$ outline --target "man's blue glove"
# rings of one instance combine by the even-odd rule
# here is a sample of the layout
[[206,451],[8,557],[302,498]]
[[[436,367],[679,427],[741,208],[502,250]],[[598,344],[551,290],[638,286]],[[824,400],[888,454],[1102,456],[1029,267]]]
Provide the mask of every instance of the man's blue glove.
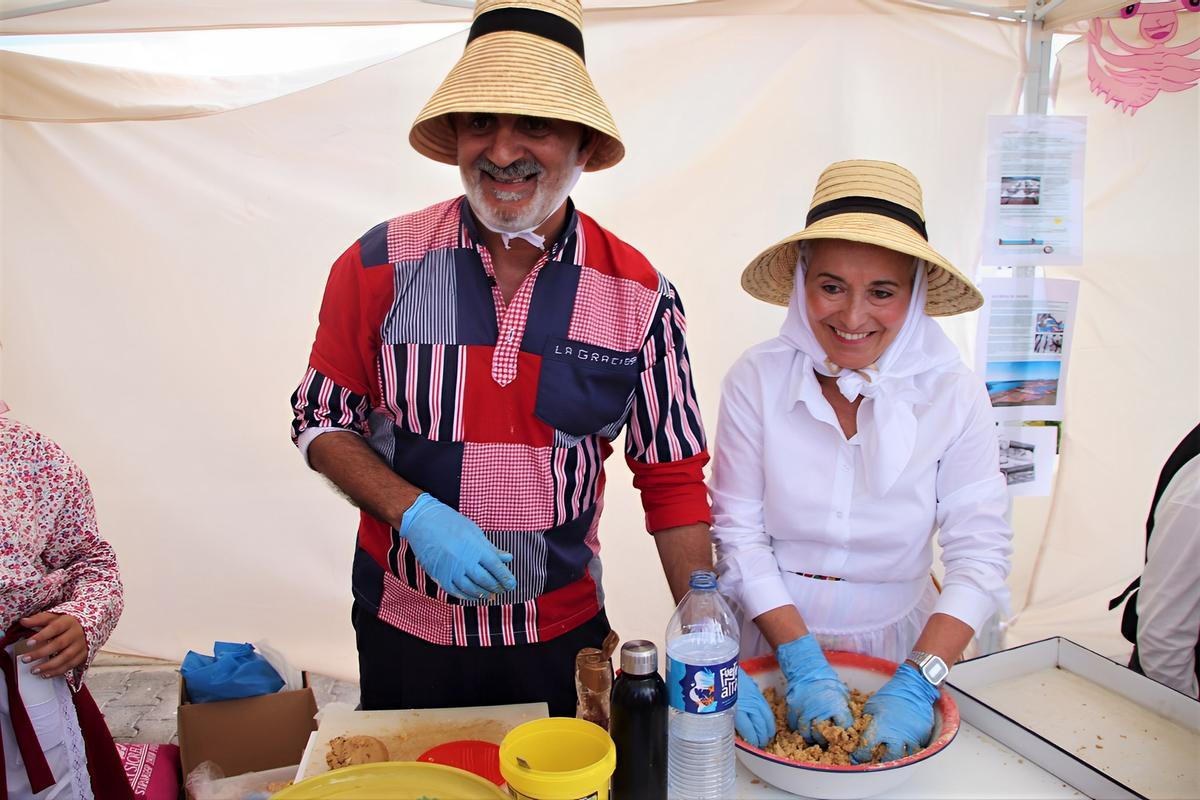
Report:
[[467,600],[475,600],[514,589],[517,581],[505,564],[512,562],[512,555],[498,550],[485,536],[476,524],[463,515],[442,503],[427,493],[422,493],[402,517],[399,534],[408,541],[420,566],[448,593]]
[[825,739],[812,725],[817,722],[831,719],[833,724],[845,728],[852,727],[853,717],[848,703],[850,691],[828,663],[815,637],[810,634],[779,646],[775,654],[788,683],[787,698],[789,727],[801,734],[808,743],[828,744]]
[[901,665],[891,679],[866,702],[862,713],[873,715],[860,741],[860,747],[851,755],[854,763],[866,763],[872,761],[872,754],[877,745],[885,744],[887,749],[882,758],[887,762],[915,753],[928,744],[934,722],[933,705],[939,696],[939,689],[926,680],[915,667],[906,662]]
[[738,692],[736,707],[735,726],[738,734],[748,743],[759,748],[764,748],[775,735],[776,729],[774,714],[754,679],[739,667]]

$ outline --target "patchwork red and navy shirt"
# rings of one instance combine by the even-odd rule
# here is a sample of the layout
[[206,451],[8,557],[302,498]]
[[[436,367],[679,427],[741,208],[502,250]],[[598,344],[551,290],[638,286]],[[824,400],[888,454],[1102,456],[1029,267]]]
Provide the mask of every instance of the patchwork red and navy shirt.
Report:
[[591,619],[603,606],[598,528],[610,442],[625,430],[625,450],[651,531],[712,520],[701,473],[708,457],[685,341],[685,314],[675,289],[641,254],[571,207],[563,234],[506,305],[496,285],[490,260],[464,197],[379,224],[354,243],[331,268],[308,370],[293,397],[293,438],[301,448],[329,428],[362,434],[395,472],[474,521],[497,547],[512,554],[516,589],[487,601],[465,601],[448,595],[423,571],[398,531],[363,512],[352,573],[354,597],[382,620],[431,643],[469,647],[547,641]]

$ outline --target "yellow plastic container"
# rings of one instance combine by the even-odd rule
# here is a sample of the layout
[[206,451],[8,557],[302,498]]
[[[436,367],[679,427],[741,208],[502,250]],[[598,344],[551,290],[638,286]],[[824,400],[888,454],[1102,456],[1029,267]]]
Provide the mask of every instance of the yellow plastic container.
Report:
[[570,718],[549,718],[530,721],[516,727],[507,734],[500,745],[500,768],[511,795],[518,800],[608,800],[609,786],[616,761],[615,745],[606,731],[591,722]]

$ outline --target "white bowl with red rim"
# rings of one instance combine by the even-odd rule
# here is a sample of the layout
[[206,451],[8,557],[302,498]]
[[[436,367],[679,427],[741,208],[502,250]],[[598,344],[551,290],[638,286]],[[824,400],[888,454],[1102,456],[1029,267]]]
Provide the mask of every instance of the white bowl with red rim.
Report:
[[[759,778],[783,790],[803,796],[833,800],[855,800],[883,793],[932,768],[931,761],[947,747],[957,734],[960,724],[959,710],[948,692],[943,691],[934,708],[934,726],[929,745],[920,751],[898,760],[873,764],[838,766],[795,761],[771,754],[736,737],[736,753],[739,760]],[[825,656],[839,676],[850,688],[869,693],[876,691],[891,678],[897,667],[895,663],[865,655],[827,650]],[[772,654],[742,662],[742,666],[763,690],[773,687],[781,697],[786,693],[786,682]]]

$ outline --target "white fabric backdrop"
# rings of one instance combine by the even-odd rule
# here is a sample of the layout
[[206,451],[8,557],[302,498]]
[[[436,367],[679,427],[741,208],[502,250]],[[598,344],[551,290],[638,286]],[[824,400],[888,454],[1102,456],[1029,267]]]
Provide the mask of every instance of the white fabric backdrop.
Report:
[[[1015,609],[1022,610],[1009,633],[1010,643],[1063,634],[1108,655],[1130,650],[1119,633],[1119,611],[1107,612],[1107,602],[1140,573],[1144,555],[1144,525],[1160,469],[1177,442],[1200,420],[1200,156],[1194,144],[1200,134],[1200,89],[1161,95],[1132,117],[1118,112],[1090,93],[1086,74],[1087,50],[1082,39],[1063,48],[1056,113],[1087,116],[1088,131],[1085,188],[1085,264],[1082,268],[1047,270],[1052,276],[1077,277],[1081,280],[1080,307],[1067,384],[1063,450],[1054,498],[1018,502],[1016,524],[1020,537],[1046,535],[1035,548],[1025,544],[1017,551],[1030,582],[1023,594],[1014,590]],[[1200,15],[1180,14],[1181,29],[1176,42],[1200,37]]]
[[[3,122],[1,389],[16,415],[60,440],[91,476],[105,533],[119,551],[127,587],[127,611],[109,646],[173,659],[216,640],[269,640],[302,667],[352,678],[355,672],[348,585],[356,513],[303,466],[287,438],[288,397],[304,367],[328,265],[351,240],[382,219],[459,193],[456,170],[422,159],[406,145],[407,125],[462,49],[462,34],[312,88],[216,115],[188,119],[78,124]],[[739,270],[758,250],[802,225],[815,177],[829,161],[853,157],[889,158],[911,167],[923,181],[933,243],[969,271],[978,258],[987,113],[1014,113],[1022,66],[1018,26],[868,0],[724,0],[696,5],[588,14],[589,65],[624,134],[629,156],[617,169],[585,177],[575,195],[580,207],[644,252],[679,285],[689,313],[690,343],[704,413],[712,431],[721,375],[743,349],[775,334],[783,314],[739,292]],[[1039,622],[1088,643],[1096,610],[1064,604],[1137,572],[1139,533],[1125,524],[1143,517],[1156,466],[1196,413],[1196,230],[1177,224],[1154,229],[1146,260],[1159,280],[1140,281],[1118,269],[1131,246],[1116,247],[1109,270],[1088,269],[1068,401],[1079,418],[1064,463],[1045,554],[1037,560],[1045,518],[1036,504],[1018,508],[1019,556],[1013,579],[1015,601],[1025,598],[1034,564],[1041,564],[1032,606],[1013,631],[1022,636]],[[612,460],[602,537],[610,615],[622,636],[660,639],[672,606],[620,458]],[[1116,233],[1091,238],[1129,206],[1153,219],[1144,195],[1167,192],[1145,172],[1166,173],[1177,216],[1198,205],[1180,167],[1195,169],[1196,95],[1168,97],[1148,147],[1178,146],[1178,158],[1148,171],[1149,149],[1109,178],[1096,178],[1120,143],[1089,150],[1089,254],[1107,250]],[[1132,418],[1139,385],[1179,387],[1143,418],[1147,431],[1121,431],[1123,452],[1106,461],[1095,454]],[[1105,127],[1132,132],[1156,118],[1154,104],[1129,121],[1082,97],[1096,138]],[[1085,546],[1081,582],[1061,563],[1083,521],[1114,547]],[[1124,311],[1127,293],[1138,292],[1139,310],[1180,326],[1179,336],[1156,337]],[[212,89],[212,82],[177,80],[166,100],[187,108]],[[949,331],[966,351],[975,320],[952,320]],[[108,96],[119,106],[130,76],[113,70]],[[4,65],[9,77],[47,66],[12,56]],[[1114,346],[1128,355],[1118,373],[1104,368]],[[243,92],[262,91],[261,82],[247,79]]]

